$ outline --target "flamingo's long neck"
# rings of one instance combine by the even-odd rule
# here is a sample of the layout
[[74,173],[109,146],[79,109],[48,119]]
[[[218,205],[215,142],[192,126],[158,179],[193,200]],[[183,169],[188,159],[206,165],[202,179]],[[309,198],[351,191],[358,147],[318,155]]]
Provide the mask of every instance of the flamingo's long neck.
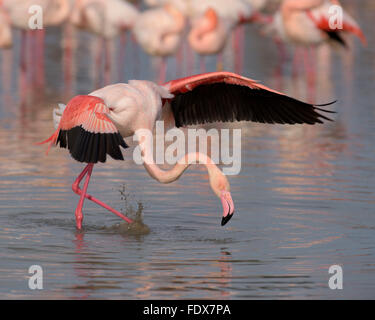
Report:
[[191,31],[191,38],[193,38],[197,40],[201,39],[204,35],[212,32],[217,29],[219,22],[218,23],[218,18],[216,13],[213,9],[209,8],[206,12],[204,16],[204,23],[203,23],[199,26],[195,28]]
[[144,166],[147,171],[151,177],[160,182],[165,184],[173,182],[177,180],[184,172],[190,165],[196,163],[205,165],[207,169],[209,177],[210,185],[215,194],[220,197],[222,191],[229,191],[230,187],[227,179],[225,176],[215,164],[210,157],[204,154],[198,152],[192,153],[187,154],[179,160],[173,168],[169,170],[162,170],[154,163],[152,155],[146,150],[150,150],[145,148],[142,152],[144,160]]
[[177,9],[177,8],[170,4],[166,4],[164,7],[165,10],[173,17],[174,21],[174,28],[173,32],[180,33],[178,32],[182,32],[185,26],[185,18],[181,11]]

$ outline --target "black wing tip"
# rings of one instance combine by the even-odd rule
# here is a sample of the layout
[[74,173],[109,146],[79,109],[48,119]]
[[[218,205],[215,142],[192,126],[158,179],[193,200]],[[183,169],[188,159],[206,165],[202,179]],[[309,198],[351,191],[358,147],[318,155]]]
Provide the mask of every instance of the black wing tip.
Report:
[[[335,100],[333,101],[328,103],[322,104],[316,104],[312,105],[316,114],[317,114],[317,123],[323,124],[324,122],[321,120],[319,119],[323,119],[327,121],[333,122],[334,120],[323,115],[322,113],[337,114],[337,112],[335,111],[324,109],[319,107],[324,107],[329,106],[334,104],[339,100]],[[323,113],[316,112],[319,111]]]
[[68,130],[60,130],[56,145],[60,144],[60,148],[68,148],[71,155],[77,162],[92,163],[105,162],[108,153],[114,160],[125,160],[121,151],[120,146],[126,149],[128,146],[119,132],[113,133],[92,133],[87,131],[81,126],[77,126]]

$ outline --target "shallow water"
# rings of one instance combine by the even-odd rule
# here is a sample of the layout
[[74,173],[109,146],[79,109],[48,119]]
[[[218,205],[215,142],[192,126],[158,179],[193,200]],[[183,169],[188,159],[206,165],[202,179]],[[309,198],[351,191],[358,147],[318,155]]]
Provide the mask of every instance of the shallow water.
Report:
[[[227,226],[220,227],[221,204],[209,188],[205,168],[193,166],[173,185],[161,185],[151,179],[142,167],[133,163],[131,149],[125,151],[125,162],[111,161],[95,166],[89,191],[118,210],[129,211],[129,203],[136,212],[138,200],[143,206],[143,217],[138,226],[130,230],[114,215],[86,200],[84,211],[83,232],[75,229],[74,211],[79,198],[71,192],[71,185],[83,166],[73,161],[65,150],[54,149],[45,157],[45,148],[34,145],[52,133],[51,109],[59,102],[66,102],[71,96],[92,91],[96,82],[90,42],[95,39],[86,34],[77,34],[78,51],[75,55],[72,82],[67,84],[63,72],[63,56],[57,46],[61,40],[61,29],[47,31],[45,90],[19,91],[17,62],[20,49],[16,47],[14,56],[3,52],[1,56],[2,71],[0,105],[0,299],[55,299],[88,299],[97,298],[120,299],[170,299],[203,298],[211,299],[288,298],[310,299],[375,298],[375,164],[374,159],[375,117],[374,64],[375,46],[371,32],[375,6],[372,0],[344,2],[360,22],[369,41],[368,48],[362,48],[356,38],[348,51],[321,49],[319,53],[316,89],[308,90],[304,73],[292,77],[290,60],[278,71],[278,53],[272,41],[262,38],[253,27],[246,28],[246,50],[243,74],[296,97],[321,103],[338,99],[331,109],[338,112],[333,123],[312,127],[299,126],[291,127],[241,123],[228,126],[242,129],[242,169],[239,175],[229,177],[237,212]],[[111,82],[135,78],[155,80],[156,76],[152,68],[152,61],[129,40],[127,47],[125,68],[112,76]],[[28,268],[36,264],[43,268],[44,290],[30,290],[28,286]],[[343,268],[343,290],[332,290],[328,288],[329,266],[338,264]],[[224,69],[233,70],[232,53],[229,47],[224,56]],[[176,77],[175,59],[170,58],[167,78]],[[215,70],[215,59],[208,58],[207,71]],[[126,203],[120,192],[124,186],[130,197]],[[195,62],[195,72],[199,72],[199,61]]]

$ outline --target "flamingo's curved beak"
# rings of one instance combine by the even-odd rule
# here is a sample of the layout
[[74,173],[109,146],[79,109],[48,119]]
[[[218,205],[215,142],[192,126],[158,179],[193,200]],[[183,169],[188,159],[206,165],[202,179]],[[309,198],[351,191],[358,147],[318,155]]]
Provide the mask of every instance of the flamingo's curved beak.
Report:
[[234,204],[231,195],[229,191],[222,191],[220,198],[223,206],[223,215],[221,223],[221,226],[224,226],[232,217],[234,213]]

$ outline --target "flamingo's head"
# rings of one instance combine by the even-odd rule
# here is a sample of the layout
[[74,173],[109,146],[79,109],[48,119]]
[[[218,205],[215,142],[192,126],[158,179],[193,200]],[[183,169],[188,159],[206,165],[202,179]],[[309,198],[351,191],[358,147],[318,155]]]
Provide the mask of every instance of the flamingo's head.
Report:
[[223,209],[223,215],[221,223],[222,227],[223,226],[231,219],[234,213],[234,205],[231,195],[232,194],[228,191],[222,191],[220,198],[222,203]]
[[211,166],[207,166],[209,174],[211,187],[214,192],[220,199],[223,207],[223,211],[221,225],[224,226],[232,217],[234,213],[234,203],[231,196],[229,183],[225,175],[215,166]]

